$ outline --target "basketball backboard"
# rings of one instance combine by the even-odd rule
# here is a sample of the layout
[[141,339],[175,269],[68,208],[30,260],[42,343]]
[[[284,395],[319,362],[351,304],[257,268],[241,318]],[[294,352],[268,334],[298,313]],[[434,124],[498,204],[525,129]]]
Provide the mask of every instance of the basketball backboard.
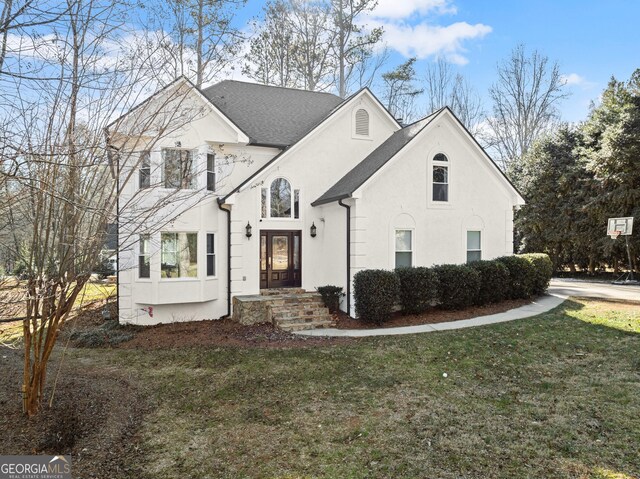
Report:
[[620,235],[625,236],[632,235],[633,221],[634,217],[622,217],[618,218],[608,218],[607,233],[609,235],[615,234],[616,230],[620,232]]

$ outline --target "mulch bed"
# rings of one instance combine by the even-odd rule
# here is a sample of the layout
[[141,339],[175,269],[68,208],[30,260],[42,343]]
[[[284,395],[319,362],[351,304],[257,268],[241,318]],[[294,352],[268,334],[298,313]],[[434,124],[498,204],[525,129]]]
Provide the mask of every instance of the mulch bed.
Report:
[[124,349],[157,349],[211,346],[262,348],[290,348],[320,346],[348,343],[354,341],[347,338],[308,337],[296,335],[282,331],[269,324],[246,326],[241,325],[229,319],[224,320],[180,322],[146,327],[137,331],[134,338],[117,346]]
[[382,326],[358,319],[351,318],[342,312],[333,316],[337,322],[336,328],[341,329],[368,329],[410,326],[429,324],[462,320],[504,312],[531,303],[531,299],[519,299],[515,300],[507,300],[499,303],[469,308],[463,310],[455,311],[444,310],[436,307],[420,315],[405,315],[400,312],[395,313],[389,322],[385,322]]
[[21,410],[22,349],[0,348],[0,430],[0,453],[6,455],[39,454],[72,455],[72,476],[86,478],[122,478],[139,477],[142,472],[137,465],[142,462],[142,453],[139,448],[139,431],[145,411],[150,407],[146,398],[137,385],[113,371],[99,370],[87,364],[79,364],[74,361],[64,361],[55,391],[53,409],[48,407],[58,366],[58,358],[49,363],[49,375],[41,412],[33,418],[24,417]]

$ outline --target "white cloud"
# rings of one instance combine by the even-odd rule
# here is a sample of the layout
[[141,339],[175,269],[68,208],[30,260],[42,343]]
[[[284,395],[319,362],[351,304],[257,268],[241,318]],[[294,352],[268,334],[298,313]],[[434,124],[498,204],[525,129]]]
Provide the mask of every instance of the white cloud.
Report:
[[561,75],[561,79],[565,84],[566,85],[582,85],[586,83],[586,82],[585,78],[576,73],[569,73],[571,74]]
[[464,51],[463,43],[469,40],[482,38],[492,31],[491,27],[480,23],[474,25],[464,22],[457,22],[447,26],[433,25],[422,23],[416,25],[389,23],[381,24],[385,31],[385,40],[389,47],[396,50],[406,57],[414,56],[421,60],[430,56],[442,56],[450,62],[461,65],[468,63],[468,59],[463,55]]
[[432,12],[438,14],[445,14],[449,13],[454,14],[458,11],[455,6],[451,4],[451,0],[379,0],[378,5],[372,13],[374,17],[390,19],[400,19],[409,17],[414,14],[425,15]]

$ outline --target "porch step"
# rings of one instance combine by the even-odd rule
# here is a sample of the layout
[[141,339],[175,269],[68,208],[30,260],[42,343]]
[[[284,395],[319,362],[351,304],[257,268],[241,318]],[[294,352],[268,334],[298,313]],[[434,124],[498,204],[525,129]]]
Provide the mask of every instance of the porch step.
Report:
[[271,302],[271,311],[273,324],[284,331],[296,331],[320,328],[326,328],[334,326],[335,324],[327,308],[325,307],[321,297],[318,293],[305,293],[277,296]]

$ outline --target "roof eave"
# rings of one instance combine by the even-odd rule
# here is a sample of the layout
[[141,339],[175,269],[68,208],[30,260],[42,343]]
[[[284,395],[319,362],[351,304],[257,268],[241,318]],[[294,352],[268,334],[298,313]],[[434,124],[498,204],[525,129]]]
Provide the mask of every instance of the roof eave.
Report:
[[317,200],[311,203],[312,208],[313,207],[320,206],[352,197],[352,195],[350,194],[341,194],[343,195],[338,195],[326,198],[320,198]]

